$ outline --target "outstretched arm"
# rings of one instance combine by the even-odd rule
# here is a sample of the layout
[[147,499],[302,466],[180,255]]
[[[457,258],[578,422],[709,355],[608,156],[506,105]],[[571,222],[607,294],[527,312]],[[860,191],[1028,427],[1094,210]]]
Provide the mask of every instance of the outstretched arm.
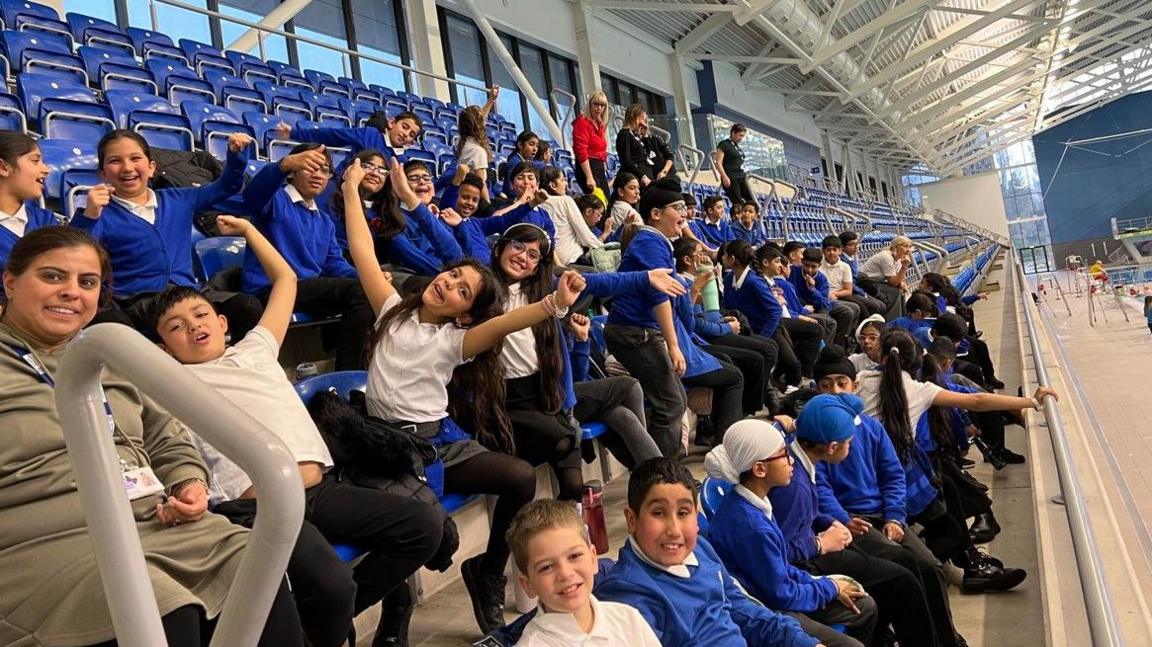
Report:
[[469,359],[494,347],[510,333],[529,327],[559,313],[572,305],[584,288],[584,278],[576,271],[565,271],[559,280],[556,291],[537,302],[505,313],[469,329],[463,339],[463,358]]
[[[379,313],[387,299],[397,292],[388,277],[381,269],[377,261],[372,237],[363,209],[363,204],[359,195],[359,185],[365,174],[359,159],[354,159],[346,169],[342,186],[345,206],[345,219],[350,254],[359,275],[360,281],[374,313]],[[399,162],[393,159],[391,163],[391,173],[396,174],[403,174]]]
[[218,215],[217,225],[221,235],[232,236],[244,236],[248,250],[254,254],[271,282],[271,289],[267,303],[258,325],[262,326],[272,334],[278,346],[282,344],[291,320],[297,292],[297,276],[292,268],[258,229],[250,221],[227,215]]

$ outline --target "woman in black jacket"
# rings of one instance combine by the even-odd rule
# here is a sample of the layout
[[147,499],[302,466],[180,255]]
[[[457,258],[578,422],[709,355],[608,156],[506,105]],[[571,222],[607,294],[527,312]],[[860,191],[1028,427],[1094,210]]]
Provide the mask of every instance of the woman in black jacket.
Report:
[[619,172],[625,172],[630,173],[638,178],[642,189],[656,179],[656,172],[653,166],[653,159],[654,155],[645,144],[642,138],[642,132],[647,130],[647,113],[641,104],[633,104],[626,109],[624,126],[619,130],[616,140],[616,149],[619,160]]

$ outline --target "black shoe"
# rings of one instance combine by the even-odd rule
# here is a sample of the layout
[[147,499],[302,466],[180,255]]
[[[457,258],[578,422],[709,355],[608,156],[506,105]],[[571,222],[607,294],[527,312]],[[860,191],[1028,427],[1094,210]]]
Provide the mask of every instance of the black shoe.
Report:
[[988,561],[981,561],[972,567],[964,569],[964,575],[961,585],[962,593],[980,593],[992,591],[1005,591],[1016,587],[1026,579],[1027,573],[1022,569],[999,567]]
[[987,512],[976,516],[974,521],[969,530],[972,542],[975,544],[982,544],[990,542],[1001,530],[1000,526],[991,512]]
[[975,461],[964,457],[959,457],[957,461],[960,467],[964,469],[972,468],[976,465]]
[[382,600],[381,615],[373,642],[371,647],[408,647],[408,634],[409,626],[414,607],[414,603],[407,582],[400,584],[397,588]]
[[503,575],[495,575],[484,572],[482,568],[482,554],[463,561],[461,565],[461,574],[472,602],[474,614],[481,632],[486,635],[506,624],[504,617],[504,606],[506,579]]
[[1025,456],[1014,452],[1004,447],[1000,447],[997,451],[998,455],[1003,459],[1005,463],[1012,464],[1024,464],[1026,460]]
[[988,382],[988,386],[992,387],[993,390],[999,390],[1005,388],[1005,383],[995,378],[989,378],[987,382]]

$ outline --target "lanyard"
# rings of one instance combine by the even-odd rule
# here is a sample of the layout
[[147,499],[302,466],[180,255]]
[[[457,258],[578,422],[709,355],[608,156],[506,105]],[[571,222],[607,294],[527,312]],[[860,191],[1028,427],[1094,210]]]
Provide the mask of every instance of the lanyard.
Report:
[[[21,359],[37,374],[39,380],[54,390],[55,386],[55,382],[51,375],[43,365],[36,357],[32,351],[23,347],[7,343],[3,343],[4,346]],[[110,431],[115,435],[115,424],[112,410],[106,396],[101,387],[101,397],[107,420]]]

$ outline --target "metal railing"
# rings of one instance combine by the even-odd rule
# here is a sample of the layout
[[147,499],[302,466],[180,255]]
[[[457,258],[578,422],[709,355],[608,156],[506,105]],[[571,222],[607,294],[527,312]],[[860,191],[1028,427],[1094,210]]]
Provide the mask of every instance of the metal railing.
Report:
[[[555,88],[550,93],[550,98],[554,106],[553,118],[560,127],[562,135],[562,145],[565,150],[571,150],[569,145],[568,134],[571,128],[572,121],[574,119],[578,109],[577,101],[577,97],[571,93],[559,88]],[[568,102],[561,101],[561,99],[568,99]]]
[[235,462],[250,476],[259,495],[260,509],[220,615],[211,645],[241,647],[256,646],[300,530],[304,511],[304,492],[296,462],[284,442],[131,328],[112,324],[100,324],[82,332],[66,346],[56,375],[55,402],[69,455],[73,463],[78,491],[118,642],[123,647],[150,647],[167,644],[130,502],[124,492],[122,471],[108,424],[100,378],[106,367],[125,378]]
[[[1094,647],[1118,647],[1124,644],[1121,638],[1110,589],[1105,579],[1094,528],[1088,516],[1085,498],[1079,482],[1078,473],[1056,399],[1048,395],[1042,402],[1044,416],[1052,443],[1057,470],[1068,518],[1070,531],[1089,627]],[[1019,292],[1038,384],[1046,387],[1051,385],[1044,356],[1041,350],[1032,309],[1034,305],[1023,268],[1014,250],[1010,250],[1011,260],[1020,288]]]
[[[153,32],[163,32],[159,25],[155,3],[163,4],[257,30],[261,36],[258,40],[260,47],[260,58],[264,61],[268,60],[263,51],[263,39],[265,34],[276,35],[289,39],[314,45],[352,57],[370,61],[399,69],[406,73],[415,74],[451,84],[487,92],[488,88],[482,85],[459,80],[446,76],[422,70],[399,63],[306,36],[287,32],[281,29],[260,25],[259,23],[246,20],[186,3],[179,0],[149,0],[149,7]],[[351,76],[350,71],[346,69],[346,76]]]
[[[703,161],[706,156],[702,150],[688,144],[681,144],[677,149],[677,154],[681,165],[685,172],[691,174],[688,180],[688,185],[694,185],[702,167]],[[689,155],[692,156],[693,162],[689,163]]]

